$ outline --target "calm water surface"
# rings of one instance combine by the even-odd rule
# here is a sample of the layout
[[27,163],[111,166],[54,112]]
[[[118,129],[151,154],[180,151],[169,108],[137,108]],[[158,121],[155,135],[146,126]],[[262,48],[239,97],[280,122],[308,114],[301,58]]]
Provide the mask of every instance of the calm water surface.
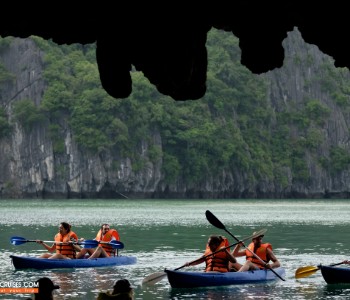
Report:
[[[55,299],[96,299],[98,292],[111,289],[115,281],[121,278],[128,278],[135,288],[135,299],[350,299],[350,285],[327,285],[318,271],[310,277],[296,280],[294,276],[295,270],[301,266],[336,263],[350,258],[350,201],[346,200],[311,201],[307,200],[190,200],[80,200],[0,200],[1,215],[0,220],[0,281],[34,281],[43,276],[48,276],[62,288],[55,291]],[[141,286],[142,279],[152,273],[179,267],[188,261],[196,259],[203,253],[207,239],[210,234],[226,234],[223,230],[218,229],[209,224],[205,217],[205,210],[209,210],[238,238],[249,236],[254,231],[267,228],[264,241],[272,243],[275,253],[286,270],[286,281],[279,280],[272,284],[255,284],[215,288],[179,289],[172,289],[166,278],[153,286]],[[15,246],[10,243],[11,236],[20,236],[30,239],[52,240],[58,229],[58,224],[65,220],[73,225],[72,229],[81,237],[93,240],[100,225],[107,222],[118,229],[125,247],[120,253],[137,257],[138,262],[134,265],[104,268],[34,271],[36,270],[15,271],[9,256],[12,254],[37,256],[47,251],[35,242]],[[16,294],[0,294],[0,299],[23,299],[32,295]],[[203,264],[188,270],[202,270]],[[233,244],[233,239],[227,236]]]

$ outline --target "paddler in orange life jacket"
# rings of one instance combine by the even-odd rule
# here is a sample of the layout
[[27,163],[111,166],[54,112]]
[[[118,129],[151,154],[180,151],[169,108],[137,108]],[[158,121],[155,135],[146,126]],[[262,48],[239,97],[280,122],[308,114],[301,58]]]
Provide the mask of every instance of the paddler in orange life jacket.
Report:
[[184,264],[187,266],[199,265],[198,264],[205,262],[206,264],[205,272],[226,272],[230,271],[230,261],[232,266],[238,269],[241,267],[241,264],[237,263],[237,261],[233,255],[225,248],[229,245],[227,239],[221,236],[211,235],[208,240],[207,246],[204,255],[200,258],[194,261]]
[[[89,259],[101,257],[106,257],[115,256],[116,249],[113,248],[113,247],[103,243],[101,243],[96,249],[92,249],[84,248],[77,254],[77,258],[83,258],[87,252],[91,255],[87,258]],[[114,240],[120,241],[120,237],[118,231],[114,229],[111,229],[109,224],[102,224],[100,229],[95,238],[96,241],[106,242],[110,242]]]
[[78,241],[78,236],[71,229],[71,225],[66,222],[62,222],[59,226],[59,232],[54,236],[55,243],[51,247],[46,244],[41,240],[37,240],[36,242],[43,245],[48,251],[52,252],[56,250],[56,254],[51,254],[47,253],[40,256],[40,258],[57,259],[76,259],[76,250],[73,243]]
[[[246,261],[243,265],[238,271],[241,272],[250,270],[267,269],[276,268],[280,266],[280,263],[274,254],[272,250],[271,244],[267,243],[262,243],[262,238],[265,236],[263,235],[252,238],[252,243],[249,244],[248,248],[260,258],[260,260],[254,256],[251,252],[246,249],[244,250],[240,250],[242,243],[237,244],[232,253],[235,257],[239,257],[246,256]],[[271,261],[273,263],[268,263]],[[255,233],[254,231],[253,237]]]

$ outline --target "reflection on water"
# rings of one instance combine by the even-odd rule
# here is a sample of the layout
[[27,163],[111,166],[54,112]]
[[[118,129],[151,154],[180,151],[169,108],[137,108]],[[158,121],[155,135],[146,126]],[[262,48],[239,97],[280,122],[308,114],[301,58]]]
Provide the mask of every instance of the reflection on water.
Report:
[[324,286],[322,291],[325,298],[328,297],[328,298],[341,297],[344,299],[349,298],[350,292],[350,285],[348,284],[337,284],[335,285],[326,285]]
[[[55,291],[56,299],[96,299],[97,294],[101,291],[111,290],[116,280],[123,278],[128,278],[135,288],[135,299],[304,299],[341,299],[350,298],[350,286],[330,286],[325,283],[319,271],[309,277],[296,280],[294,276],[295,270],[302,266],[336,263],[348,258],[350,245],[344,237],[350,234],[350,202],[345,200],[317,201],[292,200],[288,201],[238,200],[206,200],[202,201],[174,200],[155,201],[138,200],[81,200],[0,200],[2,216],[0,220],[0,258],[1,262],[0,280],[13,281],[34,281],[43,276],[49,277],[62,288]],[[174,269],[189,261],[197,258],[204,252],[205,244],[210,234],[227,234],[209,224],[204,215],[207,209],[214,213],[236,237],[241,238],[251,235],[253,231],[267,228],[264,241],[272,243],[274,251],[286,269],[286,282],[278,281],[270,285],[260,284],[209,288],[187,289],[171,289],[166,278],[152,286],[141,286],[142,279],[150,274],[168,269]],[[63,221],[71,223],[78,236],[88,239],[94,238],[100,225],[106,222],[118,229],[125,247],[120,253],[124,255],[136,256],[138,261],[136,265],[104,268],[57,270],[31,270],[15,271],[9,258],[10,254],[38,256],[46,251],[39,244],[31,243],[15,246],[9,243],[11,236],[20,236],[30,239],[52,240],[57,230],[57,225]],[[17,294],[7,298],[0,294],[0,299],[23,299],[29,296]],[[203,270],[203,264],[188,269],[193,270]]]
[[276,295],[276,293],[279,293],[278,288],[270,285],[254,284],[249,285],[242,285],[238,287],[234,286],[224,287],[219,287],[188,289],[171,289],[169,293],[169,299],[209,299],[213,300],[222,299],[240,299],[244,300],[253,299],[263,299],[267,297],[271,298],[271,295]]

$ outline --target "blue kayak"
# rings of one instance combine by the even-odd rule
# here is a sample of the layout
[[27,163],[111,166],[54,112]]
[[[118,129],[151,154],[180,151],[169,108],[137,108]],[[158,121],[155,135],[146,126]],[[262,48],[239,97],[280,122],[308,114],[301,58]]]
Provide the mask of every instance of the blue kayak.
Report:
[[80,268],[103,267],[111,266],[128,265],[135,264],[137,260],[136,257],[128,256],[118,256],[106,258],[82,259],[49,259],[34,257],[22,256],[10,255],[13,264],[16,269],[26,269],[30,268],[35,269],[45,269],[68,268]]
[[343,267],[325,266],[319,265],[318,267],[321,271],[323,277],[325,281],[329,284],[335,284],[350,283],[350,268],[348,267]]
[[[215,272],[189,272],[185,271],[165,270],[170,284],[172,288],[190,288],[201,287],[218,286],[237,285],[251,283],[260,283],[269,282],[273,281],[280,280],[271,270],[258,270],[242,272],[227,272],[223,273]],[[284,268],[280,267],[273,270],[284,279],[285,273]]]

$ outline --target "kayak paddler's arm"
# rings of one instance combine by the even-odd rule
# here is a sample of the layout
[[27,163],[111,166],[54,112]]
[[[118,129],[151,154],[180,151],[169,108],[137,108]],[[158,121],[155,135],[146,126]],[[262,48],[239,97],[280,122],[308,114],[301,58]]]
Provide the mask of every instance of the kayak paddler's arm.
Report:
[[72,242],[72,247],[78,252],[79,252],[83,249],[81,247],[76,244],[73,244]]
[[273,263],[267,264],[264,266],[267,268],[275,268],[280,267],[280,263],[278,259],[276,257],[271,249],[267,249],[267,252],[268,256],[272,262]]
[[41,240],[36,240],[36,243],[43,245],[44,248],[50,252],[52,252],[56,249],[56,245],[54,243],[51,247],[49,246]]
[[229,267],[232,271],[233,268],[236,272],[237,271],[243,266],[239,263],[238,263],[236,258],[227,250],[226,249],[226,254],[230,262]]
[[232,255],[235,257],[240,257],[245,256],[245,249],[244,251],[240,251],[241,245],[242,247],[243,242],[239,242],[241,243],[238,243],[235,247],[232,252]]
[[227,256],[227,257],[231,263],[237,263],[237,261],[235,257],[226,249],[225,251]]

